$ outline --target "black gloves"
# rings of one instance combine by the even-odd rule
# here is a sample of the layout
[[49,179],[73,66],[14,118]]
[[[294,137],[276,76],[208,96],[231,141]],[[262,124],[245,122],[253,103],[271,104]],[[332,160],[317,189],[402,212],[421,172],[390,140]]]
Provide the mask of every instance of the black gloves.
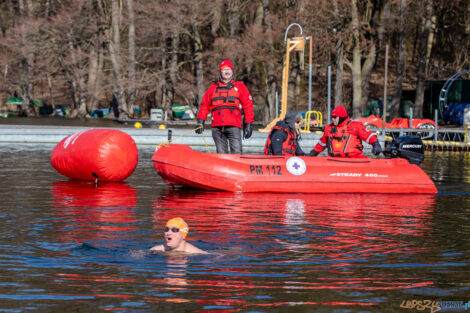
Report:
[[197,128],[195,132],[198,134],[202,134],[204,130],[204,120],[202,119],[198,119],[197,122],[196,126]]
[[378,154],[382,153],[382,149],[379,142],[377,141],[372,144],[372,153],[375,155],[380,155]]
[[313,150],[307,155],[312,156],[317,156],[319,153],[314,150]]
[[247,139],[249,139],[252,135],[252,124],[250,123],[246,123],[248,124],[245,124],[244,134],[244,138]]

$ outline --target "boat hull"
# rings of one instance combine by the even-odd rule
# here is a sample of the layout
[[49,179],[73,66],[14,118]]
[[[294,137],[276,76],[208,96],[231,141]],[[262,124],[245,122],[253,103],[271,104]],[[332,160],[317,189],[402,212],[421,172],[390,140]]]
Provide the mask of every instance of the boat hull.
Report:
[[292,193],[397,193],[404,194],[409,193],[432,194],[437,192],[435,185],[419,166],[411,164],[404,159],[386,159],[311,157],[301,157],[218,154],[204,153],[192,150],[188,145],[172,145],[157,147],[155,154],[152,158],[155,169],[167,184],[185,186],[208,190],[219,190],[235,192],[269,192]]

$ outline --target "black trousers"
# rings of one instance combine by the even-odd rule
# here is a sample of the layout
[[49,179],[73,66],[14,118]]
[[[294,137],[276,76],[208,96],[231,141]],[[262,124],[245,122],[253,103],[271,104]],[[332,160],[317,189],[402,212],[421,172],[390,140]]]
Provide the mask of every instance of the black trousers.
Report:
[[226,154],[229,153],[229,145],[230,147],[230,154],[242,154],[241,129],[237,127],[233,126],[220,126],[218,127],[212,127],[212,136],[218,153]]

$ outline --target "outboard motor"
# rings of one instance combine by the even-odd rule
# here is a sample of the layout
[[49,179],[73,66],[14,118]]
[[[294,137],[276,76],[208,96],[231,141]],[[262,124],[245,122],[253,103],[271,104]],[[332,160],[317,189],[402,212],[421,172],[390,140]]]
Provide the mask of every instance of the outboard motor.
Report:
[[398,157],[407,159],[411,164],[415,164],[419,165],[424,159],[424,146],[422,141],[419,136],[408,135],[406,136],[401,136],[394,139],[391,143],[388,149],[384,150],[383,154],[387,157],[392,158],[396,158]]

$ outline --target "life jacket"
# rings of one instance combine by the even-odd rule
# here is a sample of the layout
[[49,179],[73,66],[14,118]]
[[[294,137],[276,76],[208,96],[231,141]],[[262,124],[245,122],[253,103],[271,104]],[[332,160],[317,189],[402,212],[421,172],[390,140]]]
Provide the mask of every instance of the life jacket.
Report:
[[272,155],[273,153],[271,145],[271,136],[275,129],[276,130],[281,130],[287,133],[287,139],[283,142],[282,147],[282,151],[283,155],[289,156],[293,156],[295,155],[296,147],[298,140],[297,136],[297,132],[292,133],[288,127],[284,127],[280,125],[276,124],[270,132],[267,138],[265,145],[264,154],[267,155]]
[[239,99],[239,91],[235,88],[233,83],[231,82],[226,85],[220,85],[219,82],[216,82],[217,87],[214,92],[211,101],[211,112],[218,110],[227,109],[232,113],[236,110],[242,111],[242,105]]
[[330,156],[337,157],[362,156],[363,145],[361,139],[356,135],[351,134],[348,130],[348,126],[351,122],[351,119],[349,121],[340,126],[331,126],[330,131],[328,138],[328,153]]

